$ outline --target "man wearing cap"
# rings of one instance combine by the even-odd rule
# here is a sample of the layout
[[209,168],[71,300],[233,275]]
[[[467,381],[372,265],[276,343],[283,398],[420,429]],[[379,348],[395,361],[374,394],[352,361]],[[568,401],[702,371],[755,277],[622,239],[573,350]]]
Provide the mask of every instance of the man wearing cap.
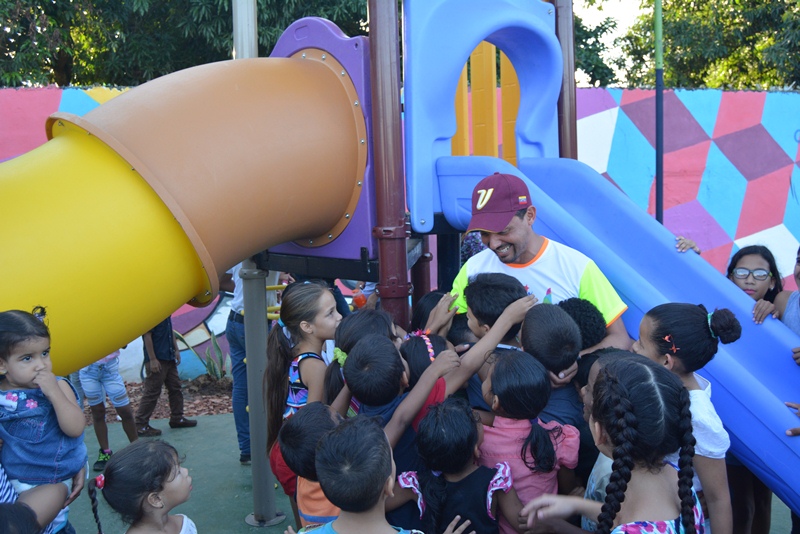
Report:
[[472,217],[467,232],[480,231],[482,240],[488,248],[473,256],[464,264],[453,284],[453,291],[459,293],[455,304],[459,306],[459,312],[466,312],[466,302],[463,295],[469,279],[482,272],[501,272],[517,278],[525,287],[529,294],[535,295],[541,303],[555,303],[574,297],[582,298],[593,303],[605,317],[608,336],[600,343],[583,351],[590,352],[606,346],[628,349],[632,344],[620,317],[627,308],[610,283],[593,261],[580,252],[535,233],[532,228],[536,215],[536,209],[531,203],[527,186],[519,177],[496,173],[481,180],[475,187],[472,197]]

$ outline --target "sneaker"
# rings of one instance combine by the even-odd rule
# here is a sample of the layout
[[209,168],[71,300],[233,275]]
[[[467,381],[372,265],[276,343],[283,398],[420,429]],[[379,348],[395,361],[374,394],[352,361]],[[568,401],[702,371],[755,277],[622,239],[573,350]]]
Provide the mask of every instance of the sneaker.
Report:
[[250,465],[251,463],[251,455],[249,454],[241,454],[239,460],[241,465]]
[[145,425],[137,429],[137,433],[139,437],[154,437],[162,435],[162,431],[158,429],[152,427],[148,424]]
[[99,472],[103,471],[112,454],[113,454],[111,450],[109,450],[106,452],[102,449],[100,449],[98,459],[93,465],[93,469],[95,472]]
[[186,417],[182,417],[177,420],[170,420],[169,425],[172,428],[184,428],[193,427],[197,426],[197,421],[185,418]]

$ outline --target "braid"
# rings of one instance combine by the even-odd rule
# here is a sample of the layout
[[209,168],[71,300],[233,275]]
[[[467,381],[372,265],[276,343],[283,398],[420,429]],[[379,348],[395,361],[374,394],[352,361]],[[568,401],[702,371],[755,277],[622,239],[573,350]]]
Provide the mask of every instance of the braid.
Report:
[[625,389],[619,382],[616,376],[611,375],[604,369],[606,387],[608,388],[609,404],[613,406],[614,418],[606,427],[612,442],[614,442],[612,471],[606,490],[606,498],[599,516],[597,532],[601,534],[607,534],[611,531],[614,520],[621,507],[634,464],[632,454],[638,433],[638,424],[632,405]]
[[692,432],[692,420],[690,408],[690,396],[688,390],[683,388],[680,394],[680,411],[679,430],[681,434],[681,444],[678,463],[679,473],[678,491],[681,503],[681,515],[684,528],[686,534],[695,534],[694,499],[692,492],[693,474],[692,458],[694,454],[694,446],[696,442]]
[[92,512],[98,528],[98,534],[103,534],[103,531],[98,511],[98,503],[97,496],[95,479],[91,478],[88,482],[88,494],[90,498],[91,502],[91,506]]
[[446,497],[446,484],[443,473],[436,477],[430,470],[423,470],[418,473],[420,486],[426,508],[423,520],[426,522],[426,529],[430,532],[441,532],[439,525],[441,523]]

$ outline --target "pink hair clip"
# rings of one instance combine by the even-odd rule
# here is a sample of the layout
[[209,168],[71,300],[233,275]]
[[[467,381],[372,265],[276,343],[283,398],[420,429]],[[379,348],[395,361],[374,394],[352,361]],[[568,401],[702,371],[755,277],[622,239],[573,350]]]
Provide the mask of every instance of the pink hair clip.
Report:
[[104,488],[104,476],[105,475],[101,474],[96,477],[95,478],[95,484],[97,488],[102,489]]

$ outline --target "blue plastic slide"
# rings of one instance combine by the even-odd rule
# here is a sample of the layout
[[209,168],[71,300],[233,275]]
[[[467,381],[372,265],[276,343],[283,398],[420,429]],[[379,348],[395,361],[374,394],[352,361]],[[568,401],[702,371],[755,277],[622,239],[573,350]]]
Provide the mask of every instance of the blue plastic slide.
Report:
[[712,382],[712,400],[731,437],[732,451],[787,504],[796,512],[800,512],[800,437],[786,437],[785,430],[800,425],[800,421],[783,401],[800,402],[800,368],[791,359],[791,347],[800,346],[800,339],[778,321],[770,319],[760,326],[751,322],[753,301],[694,252],[680,254],[675,249],[675,237],[594,170],[575,160],[543,158],[521,160],[519,169],[495,157],[439,157],[436,165],[443,211],[451,225],[465,230],[470,218],[470,195],[475,184],[483,177],[496,171],[516,174],[528,180],[537,215],[534,229],[541,234],[580,250],[593,259],[610,280],[629,307],[623,318],[629,334],[636,340],[640,320],[649,309],[665,301],[702,303],[710,310],[723,307],[732,309],[743,326],[742,338],[733,344],[721,345],[718,355],[700,372]]

